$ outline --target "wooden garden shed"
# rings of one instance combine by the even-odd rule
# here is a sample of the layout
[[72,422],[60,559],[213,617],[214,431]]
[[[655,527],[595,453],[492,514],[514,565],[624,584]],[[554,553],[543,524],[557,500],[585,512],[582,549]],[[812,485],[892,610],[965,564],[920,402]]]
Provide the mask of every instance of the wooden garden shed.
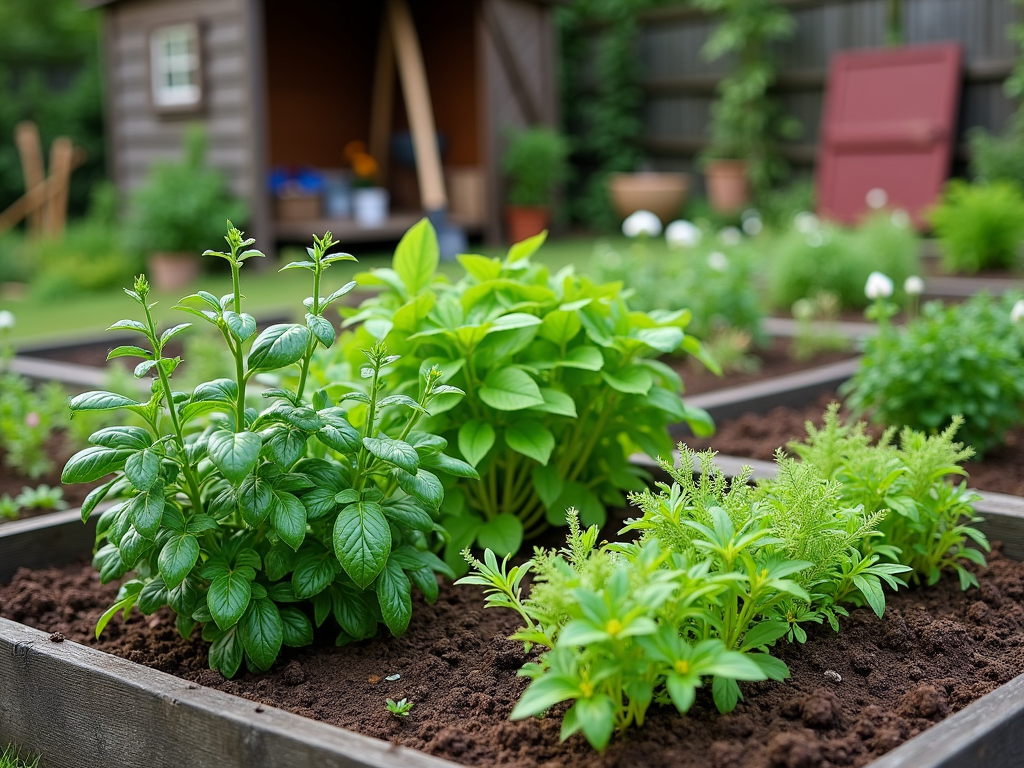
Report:
[[[154,160],[180,157],[184,128],[195,121],[206,126],[209,147],[207,162],[224,173],[233,189],[251,203],[251,232],[263,243],[309,240],[310,233],[331,229],[341,242],[394,240],[432,204],[424,187],[422,154],[410,151],[421,140],[423,119],[409,117],[422,108],[422,93],[411,92],[403,55],[408,39],[392,35],[396,7],[414,28],[420,76],[425,75],[426,102],[436,133],[443,191],[453,221],[493,242],[501,238],[502,181],[499,164],[509,130],[535,124],[557,125],[557,55],[552,0],[361,0],[347,3],[318,0],[85,0],[103,11],[108,136],[111,172],[121,194],[139,186]],[[380,226],[366,227],[323,210],[283,216],[269,182],[273,174],[344,169],[346,144],[363,141],[381,164],[381,182],[390,190],[391,212]]]

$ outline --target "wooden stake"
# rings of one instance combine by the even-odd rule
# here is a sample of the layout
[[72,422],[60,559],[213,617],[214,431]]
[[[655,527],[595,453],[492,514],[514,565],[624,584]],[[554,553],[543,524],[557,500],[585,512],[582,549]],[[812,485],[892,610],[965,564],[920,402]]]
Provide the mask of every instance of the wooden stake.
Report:
[[[19,153],[25,182],[26,194],[44,182],[45,176],[40,138],[38,128],[33,121],[24,121],[17,124],[15,131],[15,140]],[[28,230],[31,235],[37,236],[43,233],[43,211],[37,207],[33,207],[28,214]]]
[[377,161],[380,171],[380,177],[382,185],[387,178],[389,161],[389,146],[393,111],[395,67],[395,54],[389,24],[389,13],[386,5],[382,11],[374,79],[369,138],[369,154]]
[[69,186],[74,150],[71,140],[66,137],[57,137],[51,146],[49,188],[46,203],[43,208],[43,235],[56,239],[61,236],[65,225],[68,199]]
[[396,52],[399,76],[401,81],[412,134],[422,205],[428,212],[447,209],[447,198],[426,72],[421,50],[407,0],[388,0],[388,15]]

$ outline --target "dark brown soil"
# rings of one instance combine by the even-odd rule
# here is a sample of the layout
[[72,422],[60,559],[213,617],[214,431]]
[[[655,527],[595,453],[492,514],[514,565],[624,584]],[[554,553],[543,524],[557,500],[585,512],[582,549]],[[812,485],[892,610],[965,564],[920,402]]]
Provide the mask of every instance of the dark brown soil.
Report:
[[[777,407],[764,414],[749,413],[735,419],[719,422],[715,436],[702,439],[686,438],[687,445],[696,450],[710,448],[722,454],[772,461],[776,447],[784,446],[791,440],[801,439],[806,436],[805,423],[811,421],[820,426],[825,408],[835,395],[823,395],[821,399],[802,408]],[[982,461],[970,461],[964,466],[969,474],[969,486],[982,490],[1024,496],[1024,426],[1017,426],[1007,434],[1005,445],[985,455]]]
[[[205,645],[180,640],[167,610],[147,619],[135,612],[126,624],[115,618],[100,641],[93,639],[94,622],[116,594],[115,585],[101,586],[89,565],[18,572],[10,585],[0,588],[0,614],[201,684],[470,765],[554,766],[620,766],[745,768],[862,766],[1024,671],[1024,565],[1003,557],[997,549],[990,557],[990,569],[980,573],[981,588],[962,593],[953,578],[932,587],[890,595],[884,621],[865,609],[854,610],[838,636],[826,627],[813,627],[808,643],[777,649],[792,671],[790,680],[743,685],[746,698],[730,716],[718,716],[704,691],[688,717],[680,717],[674,709],[653,707],[644,727],[617,738],[603,755],[593,753],[579,734],[560,745],[558,716],[511,723],[506,717],[526,684],[515,672],[526,659],[521,644],[505,639],[518,626],[514,615],[499,609],[485,610],[478,588],[442,586],[439,603],[429,607],[418,599],[408,634],[335,649],[329,637],[319,637],[312,648],[286,651],[270,673],[260,676],[244,673],[232,682],[207,669]],[[416,703],[409,717],[400,719],[386,713],[384,699],[403,697]]]
[[797,360],[791,353],[792,339],[773,337],[766,347],[754,350],[755,356],[760,360],[761,366],[758,371],[751,373],[728,373],[721,377],[716,376],[696,360],[685,358],[674,358],[666,361],[682,376],[685,386],[684,394],[692,395],[745,384],[764,379],[788,374],[833,363],[856,356],[856,351],[852,349],[846,352],[822,352],[807,360]]
[[[36,487],[41,484],[57,487],[61,485],[60,477],[64,464],[77,450],[69,441],[65,432],[55,432],[47,443],[47,452],[53,461],[54,467],[49,473],[37,478],[29,478],[6,466],[6,454],[0,447],[0,496],[7,494],[13,497],[21,493],[24,487]],[[70,507],[80,506],[89,491],[101,484],[102,480],[97,482],[64,486],[64,499]],[[51,510],[38,511],[30,510],[21,512],[21,517],[28,517],[47,513]],[[0,517],[0,524],[10,521],[6,518]]]

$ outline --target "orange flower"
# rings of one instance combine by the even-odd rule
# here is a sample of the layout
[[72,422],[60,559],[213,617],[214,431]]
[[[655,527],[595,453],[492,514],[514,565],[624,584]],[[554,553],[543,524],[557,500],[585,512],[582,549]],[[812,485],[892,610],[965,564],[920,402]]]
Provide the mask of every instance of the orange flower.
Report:
[[371,179],[376,176],[379,170],[379,166],[376,160],[368,154],[363,152],[354,155],[351,159],[353,169],[357,177],[364,179]]

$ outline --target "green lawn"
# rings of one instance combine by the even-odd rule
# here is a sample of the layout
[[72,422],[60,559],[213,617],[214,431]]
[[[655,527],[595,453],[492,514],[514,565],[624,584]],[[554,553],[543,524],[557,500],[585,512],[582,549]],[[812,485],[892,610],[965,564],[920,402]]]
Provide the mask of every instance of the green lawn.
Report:
[[[132,316],[135,306],[120,290],[114,290],[55,301],[41,302],[30,297],[20,300],[1,300],[0,308],[12,311],[18,319],[11,338],[18,344],[64,339],[71,340],[93,336],[123,317]],[[247,299],[246,310],[252,314],[265,316],[280,312],[296,313],[311,289],[308,273],[297,269],[279,273],[274,269],[255,270],[250,267],[243,272],[243,287]],[[571,263],[582,269],[592,254],[595,241],[591,238],[566,238],[546,244],[535,258],[547,264],[554,270]],[[328,288],[338,287],[358,271],[388,265],[390,255],[372,254],[359,257],[359,264],[340,262],[328,273]],[[172,294],[153,294],[159,305],[154,311],[158,321],[171,322],[185,317],[171,308],[180,297],[194,291],[186,290]],[[220,295],[231,292],[230,274],[205,275],[195,287]],[[456,262],[443,264],[442,270],[454,277],[462,271]],[[503,248],[480,248],[479,252],[492,256],[503,255]],[[291,260],[301,257],[301,252],[285,252],[284,259]]]
[[38,765],[39,759],[35,758],[30,763],[20,756],[20,752],[10,745],[7,745],[0,754],[0,768],[34,768]]

